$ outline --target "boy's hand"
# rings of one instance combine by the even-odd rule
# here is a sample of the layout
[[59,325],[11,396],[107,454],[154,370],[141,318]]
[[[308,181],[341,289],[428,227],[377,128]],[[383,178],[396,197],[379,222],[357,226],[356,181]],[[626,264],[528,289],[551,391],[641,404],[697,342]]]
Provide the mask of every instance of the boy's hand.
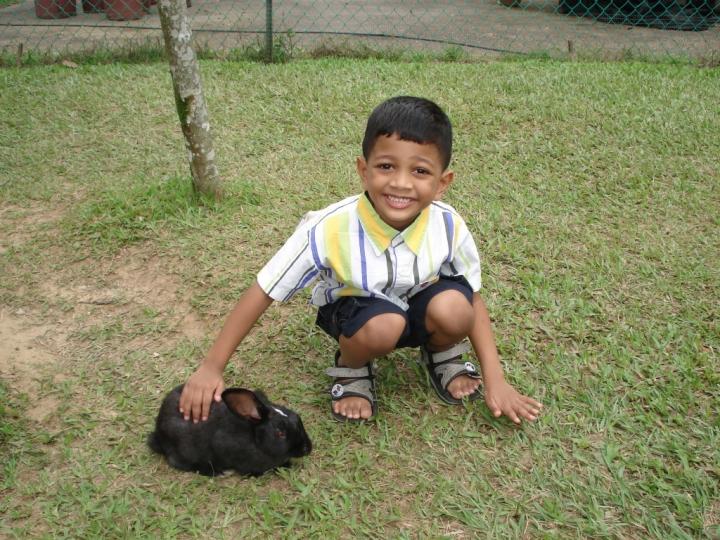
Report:
[[516,391],[511,385],[504,381],[502,381],[494,385],[485,387],[485,401],[494,417],[499,417],[503,414],[515,423],[520,424],[522,418],[529,421],[536,420],[543,406],[542,404],[531,398],[523,395]]
[[210,407],[213,400],[217,402],[221,401],[221,395],[224,389],[224,383],[222,375],[222,371],[217,371],[205,365],[201,365],[196,372],[191,375],[184,387],[180,397],[179,405],[179,409],[185,420],[191,420],[196,423],[200,420],[206,421],[210,412]]

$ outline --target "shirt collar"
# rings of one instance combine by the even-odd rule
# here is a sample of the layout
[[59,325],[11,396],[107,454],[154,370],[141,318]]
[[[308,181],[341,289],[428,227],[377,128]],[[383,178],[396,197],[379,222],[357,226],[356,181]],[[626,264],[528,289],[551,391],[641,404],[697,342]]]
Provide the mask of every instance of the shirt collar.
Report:
[[366,193],[359,198],[358,205],[358,213],[361,224],[377,253],[382,253],[389,247],[393,239],[399,234],[415,255],[419,254],[422,241],[426,232],[429,219],[430,207],[426,207],[410,225],[402,231],[398,231],[383,221],[374,208]]

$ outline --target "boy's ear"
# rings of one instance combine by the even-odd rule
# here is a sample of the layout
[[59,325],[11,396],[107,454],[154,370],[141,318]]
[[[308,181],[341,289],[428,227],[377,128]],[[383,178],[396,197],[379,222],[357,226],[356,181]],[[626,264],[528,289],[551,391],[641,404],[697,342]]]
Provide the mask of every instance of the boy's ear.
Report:
[[435,200],[440,200],[454,180],[454,171],[447,169],[449,170],[444,171],[440,179],[438,189],[435,196]]
[[367,164],[366,160],[362,157],[358,157],[356,160],[356,168],[361,181],[364,188],[366,182]]

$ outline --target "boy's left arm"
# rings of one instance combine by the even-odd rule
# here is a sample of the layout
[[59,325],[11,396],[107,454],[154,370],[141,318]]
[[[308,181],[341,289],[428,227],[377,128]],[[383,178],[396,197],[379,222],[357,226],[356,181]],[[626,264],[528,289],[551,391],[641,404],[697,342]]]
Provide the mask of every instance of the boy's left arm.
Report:
[[538,416],[543,406],[538,401],[521,394],[505,381],[503,372],[492,331],[490,318],[484,302],[478,293],[473,293],[473,307],[475,315],[475,321],[469,337],[480,364],[483,376],[485,400],[493,416],[498,417],[503,414],[518,425],[522,418],[529,421],[534,421]]

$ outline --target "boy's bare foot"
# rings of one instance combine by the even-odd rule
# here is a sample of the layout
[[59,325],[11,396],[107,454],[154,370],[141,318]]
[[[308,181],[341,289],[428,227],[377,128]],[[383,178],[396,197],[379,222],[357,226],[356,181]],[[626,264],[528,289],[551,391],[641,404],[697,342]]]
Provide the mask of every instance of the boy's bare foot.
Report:
[[347,397],[334,402],[333,403],[333,411],[349,419],[369,419],[372,415],[372,408],[370,402],[364,398],[356,397]]
[[456,399],[461,399],[471,395],[479,388],[481,381],[476,378],[471,378],[465,375],[461,375],[452,380],[447,387],[448,392]]
[[470,345],[466,340],[442,351],[431,351],[425,346],[421,347],[420,362],[427,367],[432,386],[439,398],[445,403],[455,405],[461,404],[464,397],[473,400],[478,399],[483,394],[479,389],[481,382],[481,377],[473,362],[463,359],[463,354],[470,350]]
[[[377,406],[374,383],[375,366],[372,362],[360,368],[348,368],[340,366],[336,366],[327,370],[326,374],[334,378],[334,382],[330,391],[332,398],[332,414],[336,420],[344,422],[357,422],[369,419],[375,414]],[[336,355],[336,365],[339,360]]]
[[[371,417],[372,413],[372,408],[368,400],[358,397],[347,397],[333,402],[333,408],[334,412],[350,419],[367,419]],[[456,378],[450,382],[447,389],[455,399],[461,399],[474,393],[480,385],[480,380],[471,378],[463,375]]]

